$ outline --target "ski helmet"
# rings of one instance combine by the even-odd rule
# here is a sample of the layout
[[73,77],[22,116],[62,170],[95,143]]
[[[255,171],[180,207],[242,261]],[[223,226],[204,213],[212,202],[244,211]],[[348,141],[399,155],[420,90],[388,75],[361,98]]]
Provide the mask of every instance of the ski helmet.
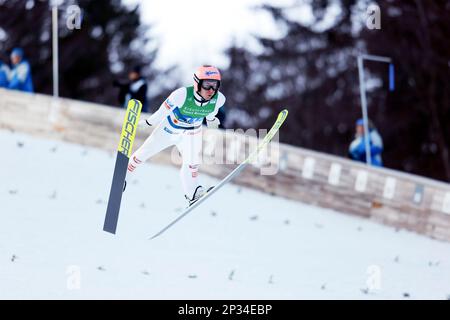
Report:
[[208,65],[204,65],[200,67],[199,67],[194,74],[194,88],[196,93],[200,95],[200,90],[205,80],[212,80],[217,83],[214,89],[216,94],[221,84],[221,76],[219,71],[216,67]]

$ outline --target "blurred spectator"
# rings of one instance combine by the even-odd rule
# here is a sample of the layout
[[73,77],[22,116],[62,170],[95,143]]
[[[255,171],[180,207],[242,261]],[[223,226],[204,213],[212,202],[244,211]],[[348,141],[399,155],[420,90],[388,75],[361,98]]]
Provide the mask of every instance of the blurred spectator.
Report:
[[[366,162],[366,151],[364,135],[364,119],[359,119],[356,123],[356,131],[355,138],[350,145],[349,150],[349,154],[350,158],[357,161]],[[371,161],[372,165],[377,166],[382,166],[382,161],[381,154],[383,150],[383,144],[382,139],[379,133],[371,121],[369,119],[369,141],[371,157]]]
[[135,99],[139,100],[142,104],[142,112],[148,112],[148,108],[147,93],[148,86],[146,80],[142,77],[141,72],[141,68],[137,65],[128,75],[129,81],[125,82],[120,82],[116,80],[113,81],[113,85],[120,88],[118,99],[120,104],[126,108],[129,100],[131,99]]
[[10,75],[9,83],[8,88],[27,92],[34,92],[31,73],[31,69],[29,63],[24,57],[24,53],[23,49],[19,48],[14,48],[11,54],[12,69]]
[[7,88],[9,83],[9,78],[10,70],[8,65],[3,63],[4,62],[0,60],[0,88]]

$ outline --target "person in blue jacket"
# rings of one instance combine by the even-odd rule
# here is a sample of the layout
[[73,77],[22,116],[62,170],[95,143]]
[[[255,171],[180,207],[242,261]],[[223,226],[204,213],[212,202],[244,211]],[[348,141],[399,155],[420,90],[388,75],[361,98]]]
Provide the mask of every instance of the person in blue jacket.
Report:
[[[366,151],[364,135],[364,119],[359,119],[356,123],[356,130],[355,139],[351,143],[349,147],[349,154],[350,158],[357,161],[366,162]],[[381,137],[378,131],[369,119],[369,141],[371,157],[371,161],[372,165],[381,167],[383,165],[381,156],[383,149],[383,142]]]
[[28,92],[34,92],[33,84],[32,81],[31,70],[29,62],[24,58],[24,54],[23,49],[19,48],[14,48],[11,54],[12,69],[10,75],[10,80],[8,86],[9,90],[10,89],[18,90]]
[[0,59],[0,88],[7,88],[9,83],[9,78],[10,70],[8,65],[4,63]]

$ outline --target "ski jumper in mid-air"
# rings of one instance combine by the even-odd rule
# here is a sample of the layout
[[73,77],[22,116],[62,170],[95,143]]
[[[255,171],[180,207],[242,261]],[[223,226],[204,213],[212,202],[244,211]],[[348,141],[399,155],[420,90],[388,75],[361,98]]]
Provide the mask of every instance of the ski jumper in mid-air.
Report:
[[[138,166],[156,154],[170,146],[176,145],[182,157],[182,163],[180,174],[184,194],[190,206],[208,191],[199,182],[198,172],[202,157],[201,153],[202,147],[202,124],[205,117],[208,128],[218,129],[220,122],[216,116],[220,107],[224,105],[226,98],[219,90],[221,82],[221,76],[219,71],[216,67],[205,65],[198,68],[194,75],[194,86],[182,87],[172,92],[155,113],[145,120],[146,124],[155,128],[140,148],[133,153],[128,164],[127,175],[127,180]],[[127,186],[125,180],[124,191]]]

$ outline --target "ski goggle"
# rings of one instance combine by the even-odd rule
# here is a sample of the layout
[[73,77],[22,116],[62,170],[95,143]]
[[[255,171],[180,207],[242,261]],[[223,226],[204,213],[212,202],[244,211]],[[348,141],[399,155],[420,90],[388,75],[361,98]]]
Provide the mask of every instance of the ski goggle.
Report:
[[212,89],[214,90],[218,90],[219,86],[220,86],[220,82],[217,80],[203,80],[201,86],[203,89],[208,90]]

